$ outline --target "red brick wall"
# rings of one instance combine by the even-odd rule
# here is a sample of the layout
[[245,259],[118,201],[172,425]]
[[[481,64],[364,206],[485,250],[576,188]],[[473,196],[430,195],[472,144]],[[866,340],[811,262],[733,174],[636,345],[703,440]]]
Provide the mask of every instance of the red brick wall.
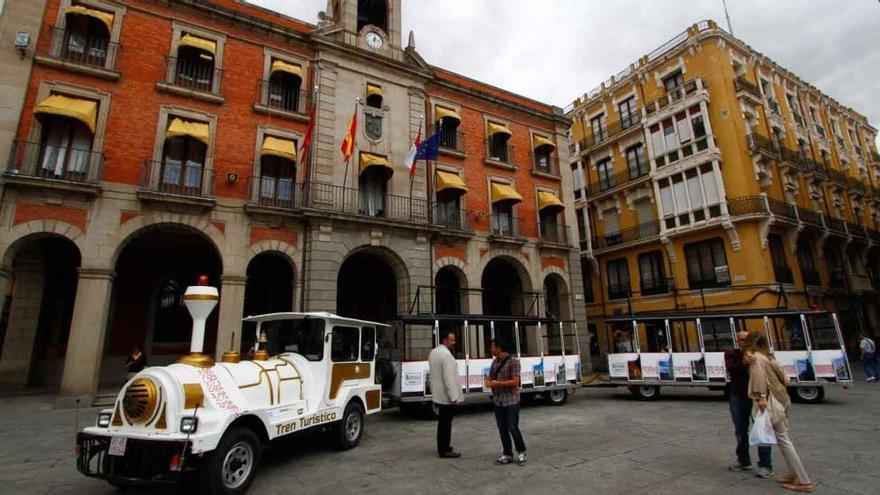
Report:
[[252,226],[250,232],[250,245],[266,240],[277,240],[285,242],[294,247],[298,246],[298,236],[297,231],[290,229],[286,229],[272,228],[260,226]]
[[466,262],[467,260],[466,249],[462,246],[447,246],[437,245],[434,249],[436,259],[447,257],[454,257]]
[[81,230],[85,230],[87,219],[87,209],[47,205],[41,205],[29,203],[17,203],[13,220],[13,226],[35,220],[54,220],[66,223],[77,227]]
[[553,266],[563,270],[565,269],[565,262],[562,258],[558,257],[548,256],[550,257],[541,257],[541,264],[542,270],[548,267]]

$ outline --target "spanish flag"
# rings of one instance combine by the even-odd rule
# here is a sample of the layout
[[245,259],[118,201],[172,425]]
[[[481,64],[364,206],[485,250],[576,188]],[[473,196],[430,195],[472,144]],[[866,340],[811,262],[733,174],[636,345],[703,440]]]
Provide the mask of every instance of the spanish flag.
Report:
[[341,150],[345,162],[348,163],[354,150],[356,138],[357,126],[357,109],[356,107],[350,123],[349,130],[342,144]]

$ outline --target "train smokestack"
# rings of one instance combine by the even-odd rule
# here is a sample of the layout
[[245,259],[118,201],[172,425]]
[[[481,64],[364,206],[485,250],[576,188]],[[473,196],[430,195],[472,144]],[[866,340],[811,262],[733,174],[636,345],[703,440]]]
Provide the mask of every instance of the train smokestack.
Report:
[[181,358],[178,362],[200,367],[208,367],[214,364],[213,358],[203,353],[205,326],[207,319],[219,301],[219,294],[217,288],[204,285],[188,287],[183,298],[186,306],[193,319],[193,324],[190,354]]

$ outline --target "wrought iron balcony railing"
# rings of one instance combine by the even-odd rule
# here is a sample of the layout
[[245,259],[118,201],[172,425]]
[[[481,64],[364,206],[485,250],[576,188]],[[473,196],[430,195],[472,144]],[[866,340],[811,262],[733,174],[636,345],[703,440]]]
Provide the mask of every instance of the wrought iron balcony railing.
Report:
[[440,149],[451,150],[460,153],[465,153],[465,139],[464,134],[455,127],[450,128],[442,127],[434,132],[440,132],[439,145]]
[[613,300],[618,299],[624,299],[630,297],[632,293],[631,288],[629,284],[617,284],[609,283],[608,288],[608,295],[609,299]]
[[774,158],[778,156],[778,151],[774,142],[768,138],[759,134],[750,133],[746,135],[747,141],[747,145],[752,153],[759,152]]
[[75,63],[104,69],[115,70],[116,66],[117,55],[121,47],[118,43],[111,41],[107,38],[80,31],[61,28],[53,28],[54,35],[51,56]]
[[736,92],[742,91],[748,93],[753,96],[759,100],[762,98],[760,91],[757,85],[741,76],[735,79],[734,84]]
[[867,239],[868,235],[867,229],[862,225],[853,222],[847,221],[845,222],[847,231],[851,236]]
[[801,221],[807,224],[815,226],[822,226],[821,214],[815,211],[800,207],[797,207],[797,211],[798,217]]
[[833,217],[829,215],[823,214],[823,220],[826,228],[832,231],[840,233],[845,233],[845,223],[843,220]]
[[490,139],[487,142],[487,153],[488,151],[487,159],[490,160],[511,165],[514,164],[514,146],[505,142],[500,142]]
[[539,234],[541,241],[548,243],[570,246],[570,226],[539,224]]
[[140,190],[149,192],[198,198],[211,198],[212,192],[214,170],[206,169],[203,164],[183,163],[179,161],[164,160],[162,161],[145,161],[142,170],[140,181]]
[[167,63],[167,69],[169,76],[168,83],[187,89],[210,93],[219,93],[219,82],[222,80],[223,70],[215,67],[214,63],[199,59],[189,58],[180,58],[172,56],[166,57]]
[[585,137],[583,150],[591,150],[608,141],[638,126],[641,121],[641,117],[639,113],[634,111],[628,114],[621,116],[621,120],[615,121],[599,129],[590,135]]
[[308,113],[310,109],[309,100],[309,92],[304,90],[300,89],[299,85],[287,84],[282,84],[274,81],[258,80],[258,84],[260,101],[258,103],[272,109],[277,110],[302,114]]
[[764,196],[755,195],[753,196],[746,196],[730,198],[727,202],[729,214],[733,217],[749,216],[756,215],[768,215],[768,208]]
[[378,192],[363,191],[359,189],[324,183],[314,182],[303,186],[305,199],[303,205],[308,208],[325,211],[360,216],[387,219],[412,223],[425,224],[430,223],[430,205],[427,200]]
[[792,222],[797,222],[796,206],[773,198],[767,197],[766,200],[770,211],[773,215]]
[[685,97],[694,94],[700,89],[706,86],[705,82],[700,79],[692,79],[684,82],[684,84],[668,92],[664,95],[646,104],[645,109],[646,113],[650,115],[668,106],[681,100]]
[[593,196],[600,193],[621,185],[647,176],[649,171],[647,167],[641,168],[634,168],[617,172],[609,175],[600,176],[598,182],[590,182],[587,187],[587,196]]
[[254,176],[256,177],[250,177],[249,186],[251,203],[270,208],[297,209],[302,207],[303,196],[302,191],[302,185],[294,183],[293,178],[283,177]]
[[533,167],[532,171],[547,174],[559,176],[560,174],[558,157],[554,154],[542,154],[533,152],[532,157]]
[[608,233],[593,239],[593,248],[597,250],[605,249],[619,245],[652,238],[658,236],[660,232],[660,220],[654,220],[631,227]]
[[473,232],[473,228],[470,219],[473,214],[471,210],[460,209],[451,211],[439,204],[435,206],[434,215],[434,224],[441,225],[447,229],[458,232]]
[[523,219],[507,215],[491,215],[490,219],[491,235],[499,237],[520,237],[520,225]]
[[5,175],[40,179],[55,180],[79,183],[100,183],[104,160],[104,153],[95,151],[65,146],[54,146],[46,144],[17,141],[13,141]]

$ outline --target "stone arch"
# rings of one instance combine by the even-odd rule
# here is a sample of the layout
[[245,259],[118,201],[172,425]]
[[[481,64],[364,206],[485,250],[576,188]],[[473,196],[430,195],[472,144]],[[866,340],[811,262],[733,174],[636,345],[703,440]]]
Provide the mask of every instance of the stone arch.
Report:
[[567,279],[561,271],[556,267],[549,267],[557,270],[546,269],[543,279],[543,290],[546,298],[544,306],[547,313],[555,303],[550,300],[551,294],[547,293],[548,283],[555,285],[558,308],[553,308],[553,313],[559,313],[552,316],[564,321],[574,319],[571,304],[571,297],[569,284]]
[[469,282],[467,276],[467,266],[462,260],[456,257],[445,257],[435,260],[435,276],[436,278],[436,273],[443,269],[452,269],[458,278],[462,288],[467,288]]
[[346,255],[342,258],[337,275],[337,285],[339,274],[345,265],[353,256],[364,253],[376,256],[387,263],[393,274],[396,282],[397,302],[397,310],[398,314],[403,314],[407,311],[410,300],[410,279],[409,270],[404,261],[396,252],[386,246],[361,245],[350,249]]
[[450,263],[442,264],[435,272],[433,282],[434,313],[442,314],[469,314],[471,309],[470,292],[466,289],[470,287],[463,265],[458,258],[448,258],[453,261],[458,259],[459,263]]
[[492,256],[487,257],[481,262],[479,271],[481,278],[487,266],[494,260],[501,259],[509,262],[519,275],[523,285],[523,291],[529,292],[534,290],[535,284],[532,278],[528,267],[530,263],[520,252],[508,250],[499,250]]
[[231,257],[224,256],[224,247],[226,243],[225,234],[218,228],[206,219],[199,216],[166,212],[145,213],[132,218],[122,223],[113,237],[114,252],[109,262],[109,266],[115,266],[119,256],[131,240],[149,230],[170,226],[175,226],[187,228],[199,233],[211,243],[220,257],[223,273],[242,273],[247,266],[231,266]]
[[41,236],[57,236],[71,241],[77,248],[82,261],[85,250],[85,240],[84,233],[79,228],[64,222],[53,220],[34,220],[13,226],[4,243],[5,248],[0,266],[10,267],[19,249],[28,242]]
[[286,242],[278,240],[264,240],[259,242],[255,243],[250,246],[249,255],[244,261],[244,266],[247,267],[253,259],[262,254],[274,253],[280,256],[286,260],[291,266],[295,274],[298,273],[296,260],[298,259],[299,255],[296,248]]

